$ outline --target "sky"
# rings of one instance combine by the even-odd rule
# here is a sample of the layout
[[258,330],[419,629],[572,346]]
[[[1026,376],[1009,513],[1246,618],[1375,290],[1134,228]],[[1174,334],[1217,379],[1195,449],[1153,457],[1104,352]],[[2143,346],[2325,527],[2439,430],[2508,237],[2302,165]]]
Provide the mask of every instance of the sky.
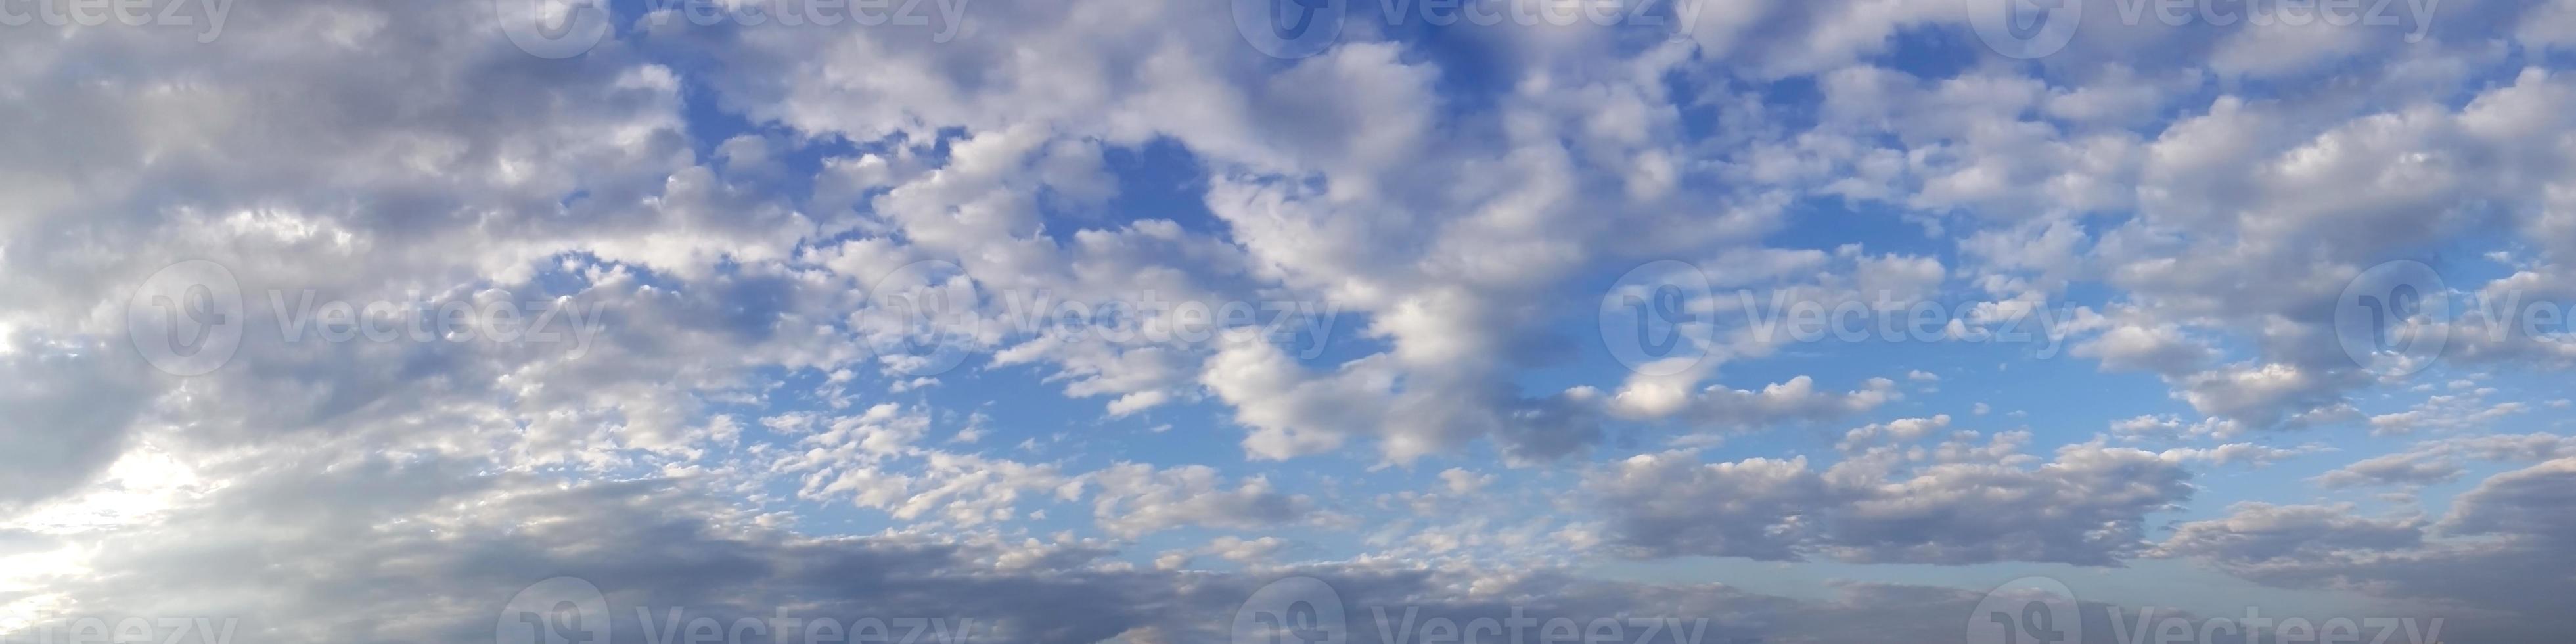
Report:
[[1438,642],[1913,643],[2561,642],[2576,631],[2576,421],[2576,74],[2576,0],[616,0],[612,1],[0,0],[0,644],[115,641],[592,644],[847,642]]

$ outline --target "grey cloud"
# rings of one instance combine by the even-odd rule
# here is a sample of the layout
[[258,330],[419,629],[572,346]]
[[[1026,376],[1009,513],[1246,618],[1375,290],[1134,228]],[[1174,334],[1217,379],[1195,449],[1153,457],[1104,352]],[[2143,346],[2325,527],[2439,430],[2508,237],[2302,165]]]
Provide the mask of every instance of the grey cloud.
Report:
[[1711,555],[1794,561],[1814,554],[1848,562],[1962,564],[2001,561],[2041,561],[2110,566],[2143,549],[2146,516],[2186,501],[2193,494],[2189,473],[2177,462],[2152,452],[2078,444],[2060,450],[2056,461],[2031,468],[2002,462],[1933,464],[1907,472],[1874,471],[1860,460],[1817,471],[1802,459],[1760,459],[1704,464],[1689,451],[1640,456],[1606,467],[1587,478],[1587,492],[1599,499],[1614,528],[1614,543],[1633,556]]
[[1954,633],[1978,595],[1955,589],[1866,584],[1846,585],[1828,602],[1772,597],[1716,584],[1646,584],[1583,579],[1558,570],[1487,571],[1379,563],[1320,563],[1257,572],[1143,572],[1114,559],[1115,547],[1080,541],[1041,545],[990,535],[805,536],[764,526],[683,479],[565,485],[533,475],[478,475],[472,462],[316,454],[285,462],[241,463],[226,486],[173,511],[159,524],[122,528],[91,537],[100,549],[80,570],[48,581],[74,598],[77,615],[240,618],[238,637],[253,641],[459,642],[487,637],[511,595],[541,579],[571,575],[606,593],[615,644],[649,642],[634,609],[646,609],[654,620],[708,618],[730,625],[736,618],[975,618],[983,630],[979,642],[1093,642],[1116,636],[1201,641],[1222,637],[1236,610],[1259,586],[1286,575],[1325,578],[1351,607],[1353,641],[1381,644],[1370,607],[1417,608],[1422,618],[1508,618],[1514,608],[1541,618],[1707,618],[1710,640],[1905,642]]
[[2562,543],[2576,513],[2566,491],[2576,476],[2576,461],[2561,459],[2495,475],[2458,499],[2448,516],[2429,525],[2419,519],[2356,517],[2345,507],[2242,505],[2222,519],[2181,524],[2161,549],[2166,555],[2198,558],[2240,577],[2287,588],[2355,588],[2393,600],[2420,602],[2455,614],[2455,640],[2546,641],[2576,627],[2556,599],[2576,590],[2576,584],[2562,572],[2576,563]]
[[0,333],[0,341],[10,345],[0,349],[0,393],[0,409],[8,410],[0,420],[0,467],[0,519],[89,482],[123,452],[135,425],[149,401],[162,387],[141,372],[141,360],[119,360],[128,356],[113,344],[85,346],[54,344],[35,337],[10,337]]

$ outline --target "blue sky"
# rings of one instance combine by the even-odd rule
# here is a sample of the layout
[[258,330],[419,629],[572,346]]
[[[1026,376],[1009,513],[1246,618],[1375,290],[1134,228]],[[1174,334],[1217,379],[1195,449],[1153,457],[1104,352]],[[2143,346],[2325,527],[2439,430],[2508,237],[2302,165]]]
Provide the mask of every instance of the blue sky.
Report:
[[[2192,631],[2228,615],[2445,620],[2451,641],[2544,642],[2565,634],[2576,459],[2565,370],[2576,365],[2576,123],[2570,2],[2188,3],[2166,19],[2126,1],[1462,2],[1313,0],[840,3],[818,1],[349,3],[169,0],[134,18],[34,0],[0,44],[0,192],[0,411],[0,638],[82,619],[221,618],[266,641],[432,642],[548,643],[562,633],[510,630],[522,600],[609,611],[600,642],[661,642],[636,609],[715,619],[793,614],[979,619],[975,642],[1273,641],[1240,621],[1317,580],[1348,613],[1347,641],[1398,641],[1368,609],[1412,608],[1461,621],[1503,614],[1700,620],[1722,642],[2124,641],[2110,623],[2147,606],[2180,611]],[[2071,617],[1981,630],[1990,607],[2032,600]]]

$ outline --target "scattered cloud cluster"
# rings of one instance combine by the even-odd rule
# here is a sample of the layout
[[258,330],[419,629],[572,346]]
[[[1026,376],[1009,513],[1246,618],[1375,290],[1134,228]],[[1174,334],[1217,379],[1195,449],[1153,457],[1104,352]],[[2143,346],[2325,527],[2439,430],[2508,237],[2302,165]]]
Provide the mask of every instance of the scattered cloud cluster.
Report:
[[[973,0],[940,26],[696,23],[615,6],[605,39],[565,58],[516,45],[493,3],[296,0],[233,4],[219,31],[38,22],[0,28],[0,398],[0,615],[232,616],[261,641],[431,642],[480,639],[512,591],[559,574],[595,582],[620,608],[682,606],[714,616],[857,613],[988,618],[991,642],[1212,642],[1244,598],[1283,575],[1326,578],[1351,601],[1466,619],[1524,609],[1558,615],[1707,617],[1721,641],[1897,642],[1947,639],[2004,572],[2118,575],[2092,607],[2147,602],[2215,577],[2255,600],[2453,616],[2459,641],[2539,641],[2566,633],[2576,460],[2564,400],[2576,331],[2529,323],[2576,300],[2576,123],[2570,2],[2451,2],[2397,25],[2140,24],[2095,1],[2063,50],[2022,61],[1980,44],[1967,1],[1683,2],[1657,24],[1416,26],[1351,1],[1337,41],[1301,59],[1266,55],[1223,2]],[[2408,297],[2457,308],[2420,316],[2381,296],[2356,327],[2354,285],[2399,260],[2427,264],[2447,283]],[[1931,307],[1930,334],[1801,339],[1796,302],[1865,327]],[[154,291],[161,270],[192,259],[224,268],[223,281]],[[516,335],[519,309],[574,312],[561,336]],[[478,331],[326,338],[333,326],[431,327]],[[1748,561],[1798,572],[1775,588],[1727,577]],[[154,360],[169,353],[215,356],[212,370],[181,375]],[[1666,259],[1692,268],[1676,273],[1620,277]]]

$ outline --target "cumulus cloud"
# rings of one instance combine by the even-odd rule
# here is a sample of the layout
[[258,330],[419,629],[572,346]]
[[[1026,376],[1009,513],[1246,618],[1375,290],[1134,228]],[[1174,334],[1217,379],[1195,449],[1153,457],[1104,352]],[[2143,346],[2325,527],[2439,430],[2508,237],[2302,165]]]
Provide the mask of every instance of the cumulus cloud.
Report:
[[[2576,85],[2562,69],[2570,3],[2468,3],[2396,25],[2164,25],[2089,18],[2065,50],[2035,64],[1996,57],[1955,2],[1767,1],[1656,8],[1657,25],[1504,25],[1425,34],[1355,16],[1333,46],[1298,60],[1262,55],[1221,2],[999,2],[942,27],[708,24],[626,13],[597,47],[557,60],[514,46],[489,3],[243,2],[214,39],[166,29],[31,24],[0,43],[0,429],[0,614],[238,615],[260,640],[406,642],[478,639],[510,592],[551,575],[591,579],[621,608],[685,605],[710,617],[849,612],[988,618],[993,642],[1206,641],[1261,583],[1293,573],[1328,579],[1355,601],[1470,619],[1528,607],[1568,616],[1711,615],[1710,636],[1790,643],[1954,638],[1974,590],[1847,580],[1794,600],[1714,583],[1648,583],[1583,568],[1597,556],[1734,558],[1935,565],[2035,562],[2101,567],[2166,557],[2275,586],[2437,604],[2507,642],[2564,632],[2570,468],[2558,379],[2576,360],[2565,333],[2486,333],[2507,311],[2455,315],[2431,373],[2470,384],[2421,395],[2348,353],[2335,316],[2356,276],[2391,259],[2435,265],[2455,301],[2576,299]],[[1690,262],[1708,284],[1664,312],[1696,327],[1655,364],[1623,364],[1595,313],[1619,273],[1663,258]],[[1872,302],[1963,310],[1939,338],[1867,343],[1798,340],[1762,330],[1772,302]],[[574,312],[560,341],[316,339],[341,304],[352,324],[494,326],[508,305]],[[218,370],[185,376],[151,360],[154,306],[243,331]],[[159,270],[189,259],[223,266],[245,306],[211,313],[143,289]],[[2219,513],[2186,506],[2221,470],[2260,469],[2314,489],[2257,491]],[[2035,314],[2033,342],[1962,343]],[[1250,304],[1233,319],[1129,303]],[[2476,487],[2449,500],[2412,497],[2467,479]],[[2329,444],[2351,458],[2303,470]]]
[[2567,552],[2556,544],[2567,528],[2570,515],[2564,491],[2576,462],[2560,458],[2492,476],[2456,500],[2448,514],[2435,521],[2424,517],[2358,518],[2350,507],[2239,505],[2224,519],[2184,523],[2158,550],[2165,555],[2197,558],[2240,576],[2271,585],[2295,588],[2359,587],[2384,596],[2426,602],[2458,615],[2465,636],[2516,641],[2534,640],[2569,628],[2566,619],[2537,598],[2568,590],[2567,577],[2547,569],[2567,560]]
[[1892,449],[1819,468],[1802,458],[1703,463],[1695,453],[1680,451],[1638,456],[1603,468],[1586,479],[1587,491],[1601,499],[1615,529],[1613,542],[1631,556],[1713,555],[1796,561],[1813,555],[1857,563],[1890,562],[1960,564],[1999,561],[2038,561],[2111,566],[2143,549],[2147,515],[2175,508],[2193,495],[2192,475],[2181,463],[2200,455],[2182,452],[2159,453],[2093,444],[2066,446],[2049,462],[2015,452],[2002,438],[1979,447],[1971,433],[1929,452],[1895,453]]

